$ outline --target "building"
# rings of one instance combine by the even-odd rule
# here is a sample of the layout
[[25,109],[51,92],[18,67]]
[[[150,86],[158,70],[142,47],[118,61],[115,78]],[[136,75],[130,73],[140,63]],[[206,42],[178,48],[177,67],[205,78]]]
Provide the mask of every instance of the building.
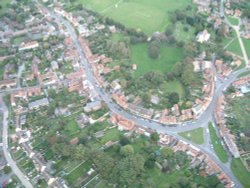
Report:
[[39,47],[39,43],[36,41],[32,41],[27,43],[22,43],[19,47],[19,51],[33,49]]
[[88,104],[84,107],[84,111],[86,112],[89,112],[98,110],[102,108],[102,101],[92,101],[94,102],[86,103]]
[[28,107],[31,111],[33,109],[37,109],[42,106],[48,106],[49,104],[49,102],[47,98],[42,98],[44,99],[40,99],[35,101],[28,104]]
[[118,126],[118,129],[122,131],[124,130],[127,131],[131,131],[135,129],[135,123],[132,121],[128,120],[117,114],[113,114],[110,119],[110,122]]
[[209,34],[207,30],[205,30],[203,31],[198,33],[196,37],[197,42],[202,43],[207,42],[210,38],[211,35]]

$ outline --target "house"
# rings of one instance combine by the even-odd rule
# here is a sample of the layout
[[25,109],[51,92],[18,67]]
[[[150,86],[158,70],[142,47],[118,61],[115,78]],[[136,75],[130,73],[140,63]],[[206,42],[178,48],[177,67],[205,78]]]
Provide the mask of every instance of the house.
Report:
[[52,61],[51,64],[52,71],[53,69],[54,71],[58,69],[59,69],[59,67],[57,61]]
[[0,81],[0,87],[1,89],[5,87],[10,88],[11,87],[15,87],[17,84],[17,79],[13,79],[11,80],[6,80]]
[[129,107],[128,106],[127,100],[124,94],[118,94],[114,93],[112,96],[112,97],[116,102],[118,105],[125,109]]
[[147,109],[136,105],[130,103],[129,105],[128,103],[128,109],[133,113],[138,114],[138,115],[143,117],[149,119],[153,116],[154,112],[155,111],[151,109]]
[[137,70],[137,65],[136,64],[132,64],[132,70]]
[[135,126],[135,123],[133,121],[126,119],[121,116],[117,114],[113,114],[110,119],[110,122],[118,126],[118,129],[122,131],[124,130],[126,131],[130,131],[134,130]]
[[152,95],[151,98],[151,103],[156,104],[154,105],[158,105],[160,101],[159,97],[155,95]]
[[88,104],[84,107],[84,111],[87,112],[96,111],[102,108],[102,101],[92,101],[94,102],[86,103]]
[[80,128],[84,128],[86,124],[90,123],[89,122],[89,119],[87,115],[85,113],[81,113],[76,119],[77,122]]
[[176,104],[171,108],[173,109],[171,109],[175,116],[180,116],[180,113],[179,106],[180,105]]
[[21,45],[19,47],[19,51],[33,49],[39,47],[39,43],[36,41],[29,41],[31,42],[23,43],[25,42],[21,43]]
[[28,104],[28,107],[31,111],[33,109],[37,109],[42,106],[48,106],[49,104],[49,102],[47,98],[42,98],[44,99],[40,99],[35,101]]
[[250,92],[250,88],[244,85],[244,87],[243,85],[240,89],[242,94],[246,94],[246,93]]
[[77,137],[73,138],[71,141],[70,139],[70,144],[73,145],[74,145],[78,144],[79,140],[79,139],[80,138]]
[[210,38],[211,35],[209,34],[207,30],[205,30],[203,31],[198,33],[196,37],[197,42],[202,43],[207,42]]

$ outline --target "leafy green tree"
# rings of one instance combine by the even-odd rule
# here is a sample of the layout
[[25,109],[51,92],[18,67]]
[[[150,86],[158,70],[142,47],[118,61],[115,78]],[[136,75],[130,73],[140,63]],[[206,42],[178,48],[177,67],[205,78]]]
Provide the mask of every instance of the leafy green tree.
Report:
[[173,151],[170,147],[164,147],[161,151],[162,156],[166,158],[168,158],[172,156],[173,156],[174,152]]
[[3,170],[4,174],[9,174],[11,171],[11,167],[6,165],[7,166],[4,166]]
[[157,132],[153,132],[155,133],[152,133],[150,137],[152,141],[153,141],[157,142],[159,139],[159,134]]
[[121,155],[126,157],[131,155],[134,154],[134,148],[130,145],[126,145],[122,147],[121,146],[120,153]]
[[73,155],[76,160],[82,160],[86,157],[85,154],[86,156],[85,147],[81,144],[76,146],[74,151],[74,155]]

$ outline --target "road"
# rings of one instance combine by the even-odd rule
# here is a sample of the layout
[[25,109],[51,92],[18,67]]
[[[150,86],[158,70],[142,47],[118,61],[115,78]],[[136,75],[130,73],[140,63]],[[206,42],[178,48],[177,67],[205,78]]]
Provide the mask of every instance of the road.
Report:
[[23,185],[27,188],[33,188],[32,184],[30,182],[27,178],[25,174],[19,169],[15,162],[12,158],[9,151],[7,150],[9,149],[8,146],[8,110],[3,101],[2,97],[0,95],[0,109],[3,113],[3,147],[3,151],[5,158],[12,170],[19,179]]
[[186,124],[184,125],[180,125],[176,127],[169,127],[163,126],[159,123],[147,120],[134,115],[120,108],[117,104],[113,103],[109,95],[103,91],[100,87],[98,87],[87,60],[81,47],[74,29],[72,25],[66,20],[59,15],[51,11],[49,13],[51,17],[55,19],[55,21],[59,23],[64,25],[68,31],[72,39],[80,57],[80,61],[85,71],[86,75],[88,79],[92,84],[102,99],[102,100],[106,102],[110,110],[130,120],[132,120],[138,125],[153,129],[159,133],[164,133],[172,136],[180,140],[183,140],[188,143],[195,146],[200,149],[203,153],[207,154],[232,180],[237,188],[241,188],[243,186],[239,182],[235,177],[231,171],[230,166],[227,165],[221,162],[211,149],[209,148],[195,144],[190,141],[183,138],[178,135],[178,132],[186,131],[200,127],[205,124],[210,120],[212,120],[213,112],[215,108],[217,100],[222,93],[237,77],[240,73],[247,71],[247,69],[242,69],[237,71],[230,75],[227,79],[223,81],[219,81],[216,83],[217,87],[214,95],[210,105],[204,113],[193,123]]
[[[130,113],[122,109],[116,104],[112,100],[109,94],[104,92],[102,88],[98,87],[87,60],[78,40],[78,37],[73,27],[69,22],[59,15],[49,10],[49,16],[55,19],[55,21],[59,23],[64,25],[68,31],[72,39],[80,57],[80,61],[85,71],[87,77],[94,87],[103,101],[105,101],[111,111],[116,113],[128,119],[134,121],[138,125],[146,127],[154,130],[158,132],[170,135],[189,144],[193,145],[200,149],[204,153],[208,155],[231,179],[235,184],[235,186],[240,188],[242,186],[234,176],[231,170],[229,165],[222,163],[210,148],[208,143],[201,145],[197,145],[188,140],[185,139],[178,135],[179,132],[187,131],[201,127],[207,127],[207,123],[213,119],[213,113],[216,106],[216,102],[226,88],[236,79],[238,75],[249,70],[246,68],[237,71],[231,74],[227,79],[223,81],[217,79],[216,84],[216,88],[215,93],[208,108],[205,111],[196,121],[179,125],[180,126],[172,127],[164,126],[161,124],[150,120],[144,119],[140,117]],[[2,104],[2,109],[4,113],[3,132],[4,154],[6,157],[6,159],[13,171],[18,177],[21,181],[25,187],[33,187],[26,177],[19,169],[11,157],[8,151],[8,121],[7,123],[8,112],[7,108]],[[244,61],[248,62],[248,58],[245,50],[244,45],[240,37],[239,30],[235,26],[232,28],[236,29],[237,36],[239,40],[244,57]],[[8,89],[0,92],[0,93],[11,92],[18,90],[19,88],[14,89]],[[221,13],[224,17],[224,9],[223,6],[225,1],[221,0]],[[205,134],[206,137],[209,137],[209,134]],[[209,138],[204,138],[208,142]]]

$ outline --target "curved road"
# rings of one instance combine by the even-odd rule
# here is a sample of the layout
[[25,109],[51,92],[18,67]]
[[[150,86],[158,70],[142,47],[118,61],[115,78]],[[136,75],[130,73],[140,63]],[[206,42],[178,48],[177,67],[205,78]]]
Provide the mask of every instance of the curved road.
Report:
[[207,109],[195,122],[187,124],[180,125],[176,127],[166,127],[162,126],[162,124],[141,118],[123,110],[117,104],[113,103],[109,95],[102,90],[97,84],[91,70],[88,62],[86,58],[78,40],[78,36],[77,36],[73,27],[69,22],[59,15],[51,11],[48,15],[56,20],[55,21],[59,23],[64,25],[68,31],[72,39],[80,57],[80,61],[85,70],[86,75],[88,79],[92,84],[94,88],[99,94],[102,100],[106,102],[110,110],[130,120],[132,120],[137,124],[145,127],[150,128],[160,133],[165,133],[174,137],[180,140],[183,140],[188,143],[195,146],[200,149],[203,153],[207,154],[229,177],[234,182],[236,187],[238,188],[242,187],[239,181],[235,177],[231,171],[230,166],[221,162],[211,149],[203,146],[197,145],[188,140],[183,138],[178,135],[178,132],[182,132],[200,127],[207,122],[212,119],[213,114],[218,98],[227,87],[236,79],[238,75],[246,71],[246,68],[239,70],[233,73],[224,81],[218,81],[216,90],[210,105]]

